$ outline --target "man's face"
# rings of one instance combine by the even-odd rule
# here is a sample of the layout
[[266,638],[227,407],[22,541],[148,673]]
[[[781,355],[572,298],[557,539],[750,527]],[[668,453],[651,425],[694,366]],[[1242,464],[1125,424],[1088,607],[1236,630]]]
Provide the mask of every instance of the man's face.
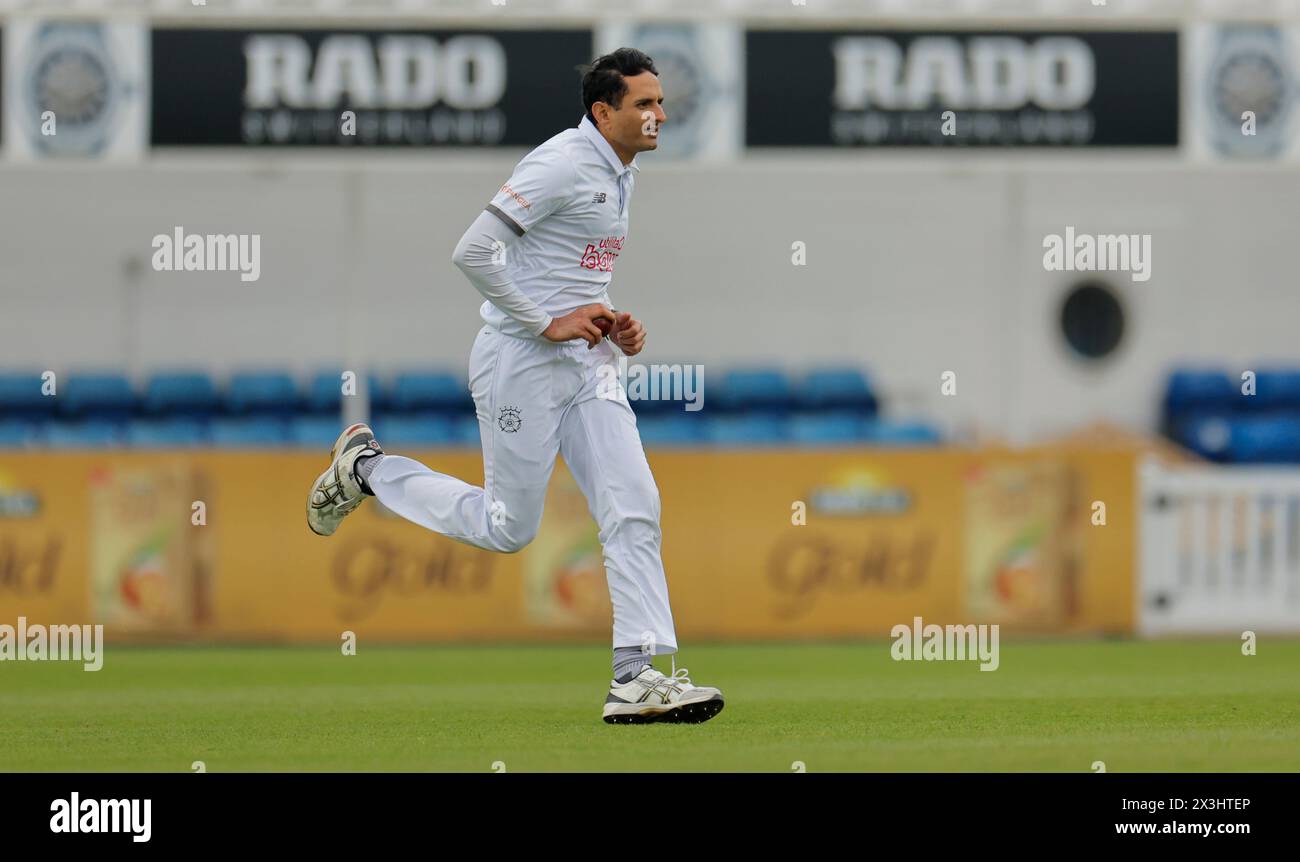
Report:
[[658,77],[648,70],[636,75],[623,78],[628,88],[618,109],[605,105],[608,126],[604,129],[611,140],[627,151],[634,153],[657,148],[659,127],[668,119],[662,108],[663,94]]

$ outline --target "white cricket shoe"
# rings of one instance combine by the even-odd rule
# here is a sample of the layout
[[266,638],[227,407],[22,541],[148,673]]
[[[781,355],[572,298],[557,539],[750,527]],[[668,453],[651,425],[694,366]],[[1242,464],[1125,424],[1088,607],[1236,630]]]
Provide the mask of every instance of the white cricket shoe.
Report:
[[345,516],[360,506],[366,495],[354,471],[357,458],[364,454],[371,455],[383,453],[370,428],[359,422],[345,429],[331,448],[331,466],[316,480],[310,491],[307,506],[307,520],[310,529],[319,535],[328,536],[333,534]]
[[626,683],[612,682],[603,710],[603,718],[606,723],[698,723],[706,721],[718,714],[724,706],[724,699],[719,689],[691,684],[686,668],[676,669],[674,661],[673,674],[668,676],[648,665],[635,677]]

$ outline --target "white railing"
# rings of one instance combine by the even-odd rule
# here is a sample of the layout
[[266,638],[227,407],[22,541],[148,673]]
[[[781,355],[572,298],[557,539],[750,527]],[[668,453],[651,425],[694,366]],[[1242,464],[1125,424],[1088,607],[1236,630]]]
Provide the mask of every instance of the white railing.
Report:
[[1300,632],[1300,469],[1275,467],[1167,466],[1145,461],[1139,470],[1138,565],[1138,632],[1147,636],[1182,633]]

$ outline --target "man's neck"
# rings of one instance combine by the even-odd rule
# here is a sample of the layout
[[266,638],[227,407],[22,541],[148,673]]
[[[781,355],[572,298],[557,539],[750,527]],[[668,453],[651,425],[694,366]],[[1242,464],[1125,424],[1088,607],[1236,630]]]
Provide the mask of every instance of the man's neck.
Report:
[[634,151],[624,149],[617,143],[611,139],[602,131],[598,129],[601,135],[611,147],[621,162],[625,167],[632,161],[636,154]]

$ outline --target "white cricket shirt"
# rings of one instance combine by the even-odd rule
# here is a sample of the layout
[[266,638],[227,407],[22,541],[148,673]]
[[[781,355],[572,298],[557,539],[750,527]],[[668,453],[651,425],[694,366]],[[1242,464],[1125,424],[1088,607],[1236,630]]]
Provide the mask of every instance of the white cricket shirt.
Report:
[[[520,237],[507,250],[505,261],[513,285],[547,313],[557,318],[583,305],[599,302],[610,305],[608,288],[627,237],[629,207],[636,161],[624,166],[609,144],[585,115],[578,126],[555,135],[525,156],[486,208]],[[484,302],[480,314],[487,323],[510,335],[535,336],[490,302]]]

